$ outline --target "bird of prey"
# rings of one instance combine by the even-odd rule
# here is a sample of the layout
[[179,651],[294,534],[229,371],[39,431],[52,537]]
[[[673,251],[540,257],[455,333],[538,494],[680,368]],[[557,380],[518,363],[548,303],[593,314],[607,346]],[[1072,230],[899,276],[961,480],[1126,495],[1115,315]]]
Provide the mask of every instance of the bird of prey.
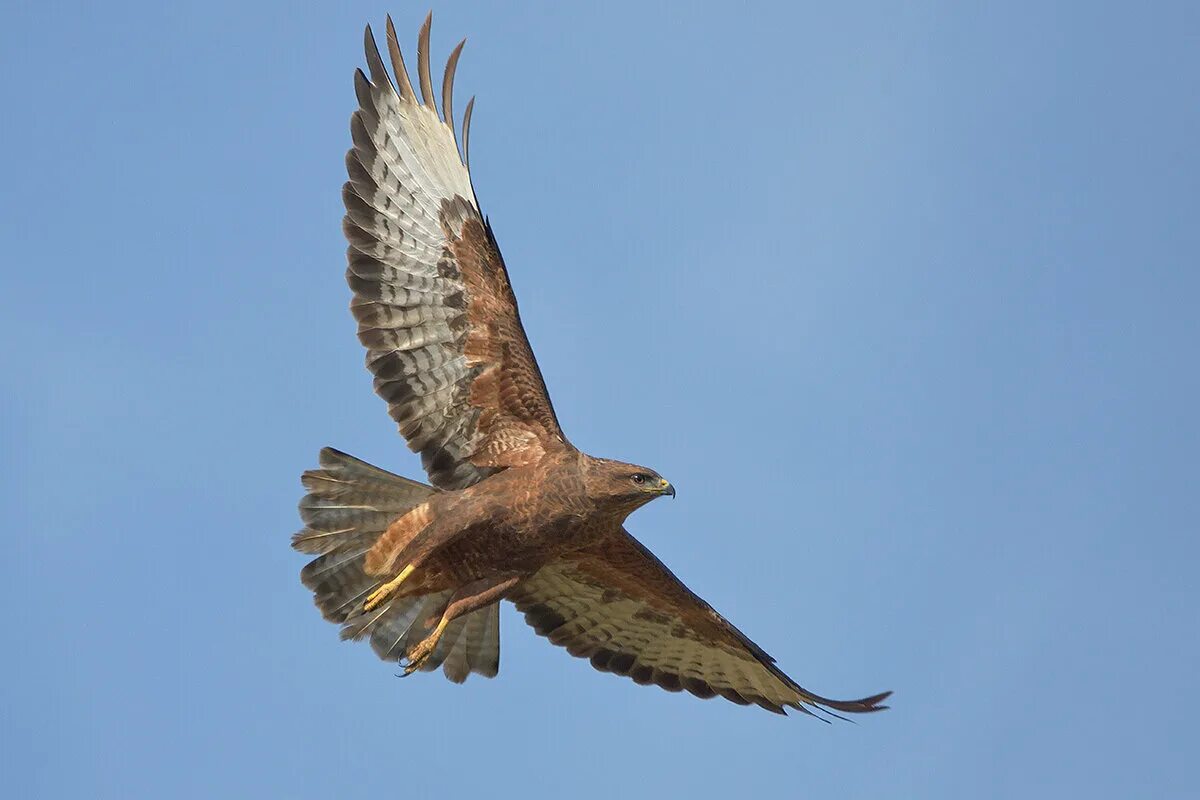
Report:
[[386,40],[393,72],[390,77],[368,26],[364,39],[369,76],[358,70],[354,81],[359,107],[352,115],[344,199],[351,308],[375,386],[411,449],[419,453],[432,486],[402,478],[327,447],[320,454],[320,468],[304,473],[300,512],[306,527],[292,538],[295,549],[317,556],[300,573],[325,618],[341,626],[343,639],[367,639],[380,658],[398,661],[405,673],[442,667],[447,678],[460,683],[472,672],[494,677],[499,667],[499,601],[509,599],[538,633],[602,670],[704,698],[717,696],[775,711],[873,712],[891,692],[849,701],[826,699],[799,686],[762,650],[690,590],[622,526],[634,509],[676,490],[652,468],[590,456],[573,447],[561,429],[526,335],[494,233],[480,209],[468,169],[472,98],[463,115],[460,155],[453,115],[452,87],[462,43],[451,52],[442,80],[440,113],[435,101],[429,59],[430,18],[420,30],[417,52],[418,94],[409,77],[390,17]]

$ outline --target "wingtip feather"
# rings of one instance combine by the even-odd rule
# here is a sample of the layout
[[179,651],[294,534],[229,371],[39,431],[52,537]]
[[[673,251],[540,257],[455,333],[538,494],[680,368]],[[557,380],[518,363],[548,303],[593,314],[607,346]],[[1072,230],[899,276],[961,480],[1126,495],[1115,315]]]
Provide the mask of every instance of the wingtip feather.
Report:
[[364,49],[372,83],[378,88],[390,87],[395,90],[393,85],[381,58],[371,26],[367,24],[364,31]]
[[420,30],[418,41],[418,69],[421,92],[424,104],[432,110],[437,113],[433,92],[430,68],[430,39],[432,14],[430,10]]
[[417,102],[415,93],[412,86],[399,44],[392,18],[389,13],[386,19],[386,42],[392,64],[399,95],[402,100],[413,103]]
[[448,59],[444,74],[442,90],[443,120],[450,129],[452,136],[456,135],[453,120],[453,83],[459,59],[466,41],[465,37],[454,49]]
[[849,713],[872,713],[887,710],[890,706],[879,704],[893,694],[890,690],[875,695],[855,700],[844,701],[825,698],[817,696],[811,696],[810,702],[833,709]]
[[472,96],[466,106],[464,114],[463,127],[463,147],[464,163],[468,168],[468,172],[470,167],[469,150],[470,127],[475,101],[475,96]]

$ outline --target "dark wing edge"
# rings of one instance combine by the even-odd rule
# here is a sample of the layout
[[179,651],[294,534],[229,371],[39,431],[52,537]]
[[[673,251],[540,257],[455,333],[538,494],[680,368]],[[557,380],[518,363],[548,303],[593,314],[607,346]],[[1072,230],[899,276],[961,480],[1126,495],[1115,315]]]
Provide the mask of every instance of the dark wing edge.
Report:
[[388,72],[368,25],[364,38],[369,78],[359,69],[354,76],[359,108],[351,117],[353,145],[346,158],[349,180],[342,189],[346,212],[343,228],[349,244],[347,279],[355,295],[351,305],[376,389],[412,450],[418,452],[432,483],[442,489],[464,488],[505,467],[536,462],[547,450],[567,446],[520,319],[506,269],[489,226],[481,215],[464,156],[471,116],[464,115],[461,153],[452,121],[453,82],[463,44],[451,53],[442,82],[442,116],[434,99],[429,64],[429,17],[422,28],[418,49],[419,101],[410,80],[389,17],[386,41],[396,82]]
[[819,711],[845,720],[837,713],[871,713],[888,708],[881,704],[892,692],[885,692],[855,700],[833,700],[805,690],[776,666],[774,659],[686,587],[663,563],[624,530],[602,543],[548,565],[518,587],[511,598],[535,631],[579,658],[588,658],[595,669],[626,676],[643,685],[653,684],[674,692],[685,690],[701,698],[720,696],[740,705],[753,704],[782,715],[788,707],[816,717]]

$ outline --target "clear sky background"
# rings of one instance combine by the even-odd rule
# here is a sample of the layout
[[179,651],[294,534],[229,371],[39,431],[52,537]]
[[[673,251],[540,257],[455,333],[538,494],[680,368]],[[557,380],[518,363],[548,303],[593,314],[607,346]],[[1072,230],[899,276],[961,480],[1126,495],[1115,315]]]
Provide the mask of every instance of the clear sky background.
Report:
[[679,498],[638,511],[629,528],[804,685],[835,698],[895,689],[892,711],[832,726],[654,690],[597,672],[538,638],[506,607],[501,676],[457,686],[430,674],[400,680],[362,644],[342,644],[297,580],[305,558],[289,549],[301,474],[329,444],[414,478],[421,473],[371,389],[346,303],[340,193],[362,26],[392,13],[410,51],[427,7],[393,3],[14,3],[0,31],[3,185],[0,191],[0,491],[6,512],[0,790],[5,797],[741,797],[1199,797],[1194,691],[1200,671],[1199,579],[1200,15],[1196,3],[815,4],[451,3],[436,8],[432,39],[439,62],[466,35],[457,98],[479,94],[472,139],[476,184],[510,267],[527,328],[567,434],[585,451],[650,464],[679,486]]

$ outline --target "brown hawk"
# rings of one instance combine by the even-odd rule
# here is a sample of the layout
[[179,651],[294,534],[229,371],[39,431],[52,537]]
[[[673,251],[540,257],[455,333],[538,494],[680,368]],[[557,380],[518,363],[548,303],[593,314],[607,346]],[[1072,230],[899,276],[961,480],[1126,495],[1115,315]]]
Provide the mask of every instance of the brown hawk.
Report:
[[571,445],[561,430],[519,316],[502,257],[472,187],[467,158],[472,101],[464,109],[461,157],[453,121],[452,84],[462,44],[453,50],[443,74],[441,114],[435,103],[429,60],[429,18],[421,29],[417,51],[418,95],[410,81],[390,18],[386,35],[394,82],[366,28],[366,58],[370,75],[354,74],[359,107],[352,117],[344,200],[351,307],[375,386],[412,450],[419,452],[432,486],[410,481],[331,449],[322,450],[319,469],[304,473],[300,512],[306,527],[292,539],[295,549],[316,555],[300,576],[326,618],[341,625],[343,638],[368,640],[381,658],[401,661],[406,673],[442,667],[448,679],[461,683],[471,672],[496,676],[499,656],[499,600],[510,599],[538,633],[599,669],[704,698],[717,696],[783,713],[785,708],[867,712],[880,710],[888,692],[852,701],[829,700],[802,688],[776,666],[773,659],[692,592],[622,527],[631,512],[655,498],[676,493],[670,483],[650,468],[588,456]]

